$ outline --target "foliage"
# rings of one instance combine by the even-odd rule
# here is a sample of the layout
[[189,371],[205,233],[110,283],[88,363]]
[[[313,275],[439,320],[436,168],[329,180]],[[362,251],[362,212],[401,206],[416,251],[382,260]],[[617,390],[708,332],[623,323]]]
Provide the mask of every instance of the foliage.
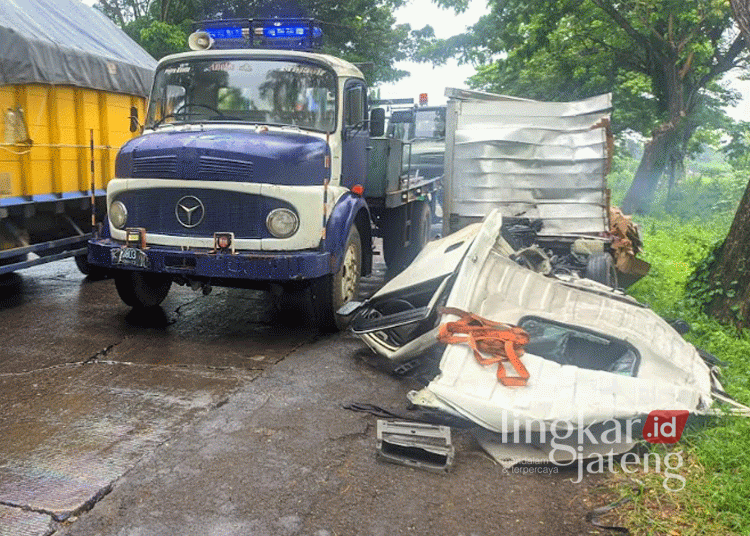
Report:
[[655,445],[650,449],[661,456],[673,451],[682,452],[683,466],[676,472],[687,480],[685,489],[676,493],[665,493],[663,487],[664,475],[655,470],[630,474],[619,471],[609,476],[605,484],[595,490],[596,503],[619,504],[617,508],[599,521],[606,525],[627,527],[631,536],[669,535],[674,536],[734,536],[738,535],[730,527],[739,523],[732,523],[726,512],[721,510],[713,500],[711,487],[704,486],[710,475],[692,446],[682,442],[671,448],[661,445]]
[[469,81],[475,88],[543,100],[568,101],[608,92],[613,92],[613,127],[616,132],[630,129],[652,137],[622,206],[628,212],[648,210],[660,179],[666,170],[673,176],[681,175],[685,154],[696,148],[689,143],[698,127],[721,128],[729,121],[721,108],[737,97],[718,83],[722,75],[744,61],[744,38],[733,30],[732,12],[727,0],[644,0],[636,2],[617,2],[609,0],[489,0],[491,12],[472,28],[473,33],[443,41],[431,39],[421,48],[419,58],[442,60],[453,53],[478,64],[477,74]]
[[199,0],[99,0],[97,6],[103,13],[122,27],[128,23],[141,19],[155,20],[174,25],[178,25],[187,18],[199,8]]
[[315,0],[303,0],[293,3],[282,0],[269,2],[228,0],[99,0],[98,7],[156,58],[187,49],[187,36],[192,31],[193,21],[221,18],[313,17],[321,21],[324,32],[324,52],[341,57],[359,65],[371,84],[398,80],[409,73],[394,67],[395,62],[406,59],[414,49],[417,37],[431,34],[430,30],[412,31],[409,24],[396,24],[393,12],[407,0],[360,0],[341,3],[322,3]]
[[[651,215],[663,219],[675,218],[679,223],[701,217],[709,226],[711,222],[720,221],[722,226],[728,228],[748,181],[748,169],[743,158],[727,158],[724,145],[718,150],[704,144],[701,152],[695,152],[687,162],[685,175],[670,188],[665,179],[663,187],[659,189],[652,205]],[[616,206],[620,205],[638,164],[636,159],[639,155],[640,149],[638,142],[620,136],[613,161],[612,171],[608,177],[608,184],[612,192],[612,204]],[[701,134],[699,137],[705,141],[714,134]]]
[[[685,489],[676,493],[665,492],[660,478],[655,473],[617,474],[608,479],[606,493],[598,499],[610,501],[623,496],[630,496],[633,501],[618,510],[616,522],[627,526],[634,535],[658,534],[711,535],[747,534],[750,530],[750,511],[747,506],[750,495],[750,419],[726,416],[687,432],[678,446],[684,450],[685,466],[678,472],[688,480]],[[645,246],[643,256],[652,266],[651,273],[628,291],[637,299],[648,304],[658,313],[667,318],[681,318],[690,324],[691,330],[686,336],[693,344],[710,352],[729,364],[723,368],[724,389],[742,403],[750,404],[750,333],[737,331],[718,322],[704,314],[685,293],[685,286],[696,266],[700,266],[726,233],[731,217],[726,215],[707,219],[681,220],[672,216],[638,218]]]
[[187,39],[189,34],[184,29],[179,26],[159,21],[144,18],[137,19],[127,24],[123,29],[150,54],[156,59],[160,59],[166,55],[185,51]]
[[[665,206],[660,216],[636,217],[644,243],[642,257],[652,265],[649,275],[629,289],[630,294],[665,318],[679,318],[688,322],[692,328],[685,338],[729,364],[722,368],[724,389],[741,403],[750,404],[750,333],[721,324],[701,311],[701,302],[685,290],[690,281],[700,281],[732,221],[733,208],[742,193],[736,184],[746,181],[747,169],[731,167],[712,154],[690,162],[689,168],[731,199],[732,206],[720,211],[701,212]],[[629,497],[631,501],[614,510],[606,524],[625,525],[633,535],[667,534],[719,536],[750,533],[750,511],[747,505],[750,498],[750,419],[726,416],[687,432],[677,446],[684,451],[685,466],[678,472],[687,479],[685,489],[676,493],[666,492],[657,473],[616,474],[610,477],[597,501],[613,502],[623,497]],[[610,179],[614,200],[622,196],[623,181],[617,178],[632,169],[635,160],[619,150]],[[686,197],[696,200],[706,192],[704,182],[689,181],[681,185]]]
[[689,114],[707,105],[714,112],[713,117],[724,118],[718,107],[735,97],[714,82],[719,76],[733,66],[738,52],[736,39],[727,40],[725,32],[733,27],[728,3],[718,0],[692,0],[684,3],[668,0],[616,3],[605,0],[533,0],[490,0],[491,12],[472,28],[473,35],[460,36],[445,41],[431,40],[422,47],[420,58],[444,60],[454,50],[463,60],[479,63],[478,71],[471,83],[476,88],[548,100],[572,100],[610,91],[614,92],[615,125],[649,135],[657,123],[670,119],[669,68],[677,68],[684,101],[682,105]]
[[[730,364],[723,369],[725,389],[742,403],[750,404],[750,334],[721,324],[701,312],[692,299],[685,294],[685,285],[696,267],[700,265],[726,233],[730,221],[729,217],[684,222],[671,218],[640,218],[645,247],[644,256],[652,265],[651,273],[631,289],[632,296],[651,305],[654,310],[665,317],[682,318],[692,326],[686,338],[695,344]],[[668,528],[661,527],[660,534],[675,530],[682,534],[718,534],[734,532],[745,534],[750,530],[750,512],[746,506],[750,495],[750,419],[727,417],[687,436],[685,440],[691,463],[701,468],[700,472],[690,473],[688,485],[682,492],[669,496],[658,484],[650,487],[650,509],[660,504],[677,502],[681,510],[690,510],[692,505],[700,504],[705,507],[693,512],[692,533],[679,525],[679,516],[666,521]],[[646,515],[632,517],[629,522],[649,526]],[[646,534],[657,528],[651,525],[649,530],[633,530],[633,534]],[[708,533],[695,530],[705,525],[713,528]],[[652,512],[652,517],[658,518],[658,512]]]

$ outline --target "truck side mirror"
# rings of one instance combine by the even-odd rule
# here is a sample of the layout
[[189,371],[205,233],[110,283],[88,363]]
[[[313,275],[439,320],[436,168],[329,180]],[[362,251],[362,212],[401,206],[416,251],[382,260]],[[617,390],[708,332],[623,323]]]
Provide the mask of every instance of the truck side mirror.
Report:
[[130,109],[130,132],[134,133],[139,130],[140,126],[138,115],[138,111],[137,107],[133,106]]
[[385,110],[382,108],[373,108],[370,113],[370,137],[381,137],[384,135],[385,127]]

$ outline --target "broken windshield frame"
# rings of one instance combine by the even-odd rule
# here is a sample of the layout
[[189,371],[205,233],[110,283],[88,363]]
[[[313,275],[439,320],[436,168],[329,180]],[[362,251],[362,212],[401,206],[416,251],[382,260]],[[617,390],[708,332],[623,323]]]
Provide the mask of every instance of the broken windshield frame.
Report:
[[525,352],[556,362],[561,365],[569,365],[592,370],[599,370],[634,377],[637,373],[640,362],[640,354],[637,349],[627,342],[579,327],[532,316],[525,316],[517,324],[529,334],[529,341],[525,346]]
[[199,58],[179,61],[161,66],[156,73],[145,126],[153,129],[165,124],[219,122],[244,123],[292,127],[323,132],[336,131],[336,94],[337,78],[333,71],[321,65],[302,61],[256,58]]

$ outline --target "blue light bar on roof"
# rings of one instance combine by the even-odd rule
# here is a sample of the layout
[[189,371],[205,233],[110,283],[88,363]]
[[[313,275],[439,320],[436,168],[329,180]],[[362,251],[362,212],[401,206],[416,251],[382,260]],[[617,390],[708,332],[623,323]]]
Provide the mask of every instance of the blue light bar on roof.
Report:
[[249,48],[251,46],[250,33],[251,22],[247,19],[220,19],[204,21],[195,24],[195,30],[205,32],[210,36],[213,41],[210,48],[227,49]]
[[254,19],[252,23],[255,46],[263,48],[298,50],[314,50],[322,47],[322,31],[314,19]]
[[314,19],[275,19],[227,19],[203,21],[195,25],[196,30],[205,32],[213,39],[212,47],[221,49],[252,48],[295,50],[303,51],[321,49],[323,32]]
[[243,27],[225,27],[223,28],[206,28],[205,30],[214,40],[231,39],[243,39]]

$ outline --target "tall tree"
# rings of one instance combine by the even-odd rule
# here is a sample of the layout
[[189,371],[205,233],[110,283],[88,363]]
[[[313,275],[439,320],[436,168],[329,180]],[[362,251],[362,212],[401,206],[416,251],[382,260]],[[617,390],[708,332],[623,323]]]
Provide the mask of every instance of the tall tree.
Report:
[[666,170],[679,175],[689,140],[709,115],[704,113],[707,107],[721,117],[720,105],[731,99],[731,94],[718,85],[719,78],[743,60],[744,37],[732,31],[731,11],[726,0],[644,0],[623,2],[611,0],[490,0],[491,12],[474,27],[474,35],[464,35],[445,41],[430,41],[420,52],[422,58],[442,58],[457,50],[464,60],[478,62],[479,70],[471,83],[480,89],[553,100],[569,100],[611,90],[615,98],[615,124],[622,128],[631,128],[651,137],[622,207],[628,212],[647,212],[659,181]]
[[[726,239],[708,260],[705,281],[699,273],[694,290],[707,299],[705,303],[708,312],[721,320],[734,323],[737,327],[745,328],[750,327],[750,182],[748,184]],[[750,0],[731,0],[731,5],[737,22],[745,37],[747,43],[750,43]]]
[[186,50],[187,37],[190,31],[192,15],[200,8],[200,0],[99,0],[96,6],[153,56],[158,59],[168,54],[179,52]]

